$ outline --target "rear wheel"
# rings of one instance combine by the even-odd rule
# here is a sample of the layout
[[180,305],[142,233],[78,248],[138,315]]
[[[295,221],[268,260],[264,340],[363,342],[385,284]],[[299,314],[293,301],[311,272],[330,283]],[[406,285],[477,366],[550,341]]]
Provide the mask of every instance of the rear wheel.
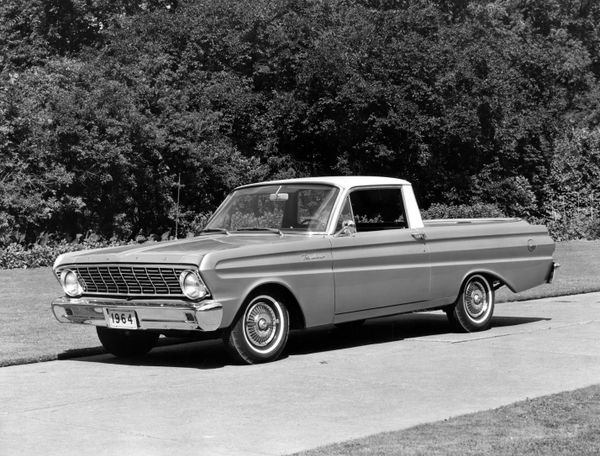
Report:
[[449,321],[463,331],[471,332],[485,330],[489,328],[494,309],[494,302],[495,300],[494,291],[490,282],[484,275],[476,274],[469,277],[463,285],[458,299],[452,311],[447,310]]
[[261,293],[250,298],[244,308],[243,312],[231,328],[225,334],[223,338],[228,352],[235,361],[248,364],[267,362],[277,359],[283,351],[287,342],[289,331],[289,315],[282,297],[275,294]]
[[97,327],[97,335],[104,348],[113,355],[126,358],[142,356],[155,347],[159,337],[158,333],[136,330],[129,330],[115,329],[103,327]]

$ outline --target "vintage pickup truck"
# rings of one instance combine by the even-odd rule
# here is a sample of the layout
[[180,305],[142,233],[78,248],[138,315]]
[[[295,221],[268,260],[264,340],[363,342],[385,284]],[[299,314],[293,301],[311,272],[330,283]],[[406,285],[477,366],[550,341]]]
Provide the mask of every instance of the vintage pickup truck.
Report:
[[154,347],[160,334],[171,336],[199,334],[222,337],[231,355],[237,362],[252,363],[274,360],[283,353],[290,330],[326,325],[357,326],[367,319],[411,312],[436,309],[445,311],[452,325],[463,331],[486,330],[491,324],[496,289],[505,285],[515,293],[551,281],[556,265],[553,260],[554,243],[543,226],[536,226],[519,219],[471,219],[423,221],[413,191],[408,181],[381,177],[348,176],[282,180],[242,186],[234,190],[218,208],[198,237],[175,241],[66,253],[56,259],[53,269],[66,294],[52,302],[53,313],[59,321],[95,325],[102,345],[116,356],[140,356]]

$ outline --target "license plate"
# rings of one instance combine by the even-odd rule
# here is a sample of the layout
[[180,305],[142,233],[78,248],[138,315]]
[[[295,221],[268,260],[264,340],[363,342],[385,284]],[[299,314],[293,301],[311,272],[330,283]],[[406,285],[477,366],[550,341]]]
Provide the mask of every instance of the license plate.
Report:
[[136,315],[134,311],[116,310],[106,309],[106,319],[108,327],[112,328],[125,329],[138,329],[137,319]]

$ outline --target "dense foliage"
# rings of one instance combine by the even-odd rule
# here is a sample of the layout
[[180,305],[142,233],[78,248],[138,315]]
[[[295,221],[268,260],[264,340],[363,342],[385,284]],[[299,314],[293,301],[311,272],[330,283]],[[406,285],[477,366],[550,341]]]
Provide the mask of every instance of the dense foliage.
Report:
[[0,8],[0,246],[32,243],[41,236],[72,240],[79,233],[96,232],[106,239],[131,239],[140,234],[174,232],[175,218],[180,221],[180,233],[195,229],[233,186],[266,178],[337,174],[371,174],[403,177],[413,182],[421,205],[495,207],[499,213],[529,217],[549,223],[560,237],[597,235],[600,192],[600,3],[590,0],[182,0],[2,0]]
[[52,266],[57,257],[62,253],[115,246],[114,242],[98,241],[94,242],[84,241],[80,243],[68,243],[62,240],[62,242],[51,244],[36,244],[28,248],[18,243],[12,243],[5,246],[0,250],[0,269],[33,268],[45,266]]

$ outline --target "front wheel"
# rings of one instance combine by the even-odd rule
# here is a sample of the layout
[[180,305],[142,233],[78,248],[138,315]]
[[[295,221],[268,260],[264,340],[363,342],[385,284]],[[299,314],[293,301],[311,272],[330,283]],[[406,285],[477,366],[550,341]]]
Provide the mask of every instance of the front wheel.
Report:
[[251,364],[271,361],[277,359],[283,351],[287,342],[289,331],[289,315],[282,298],[278,295],[260,294],[250,298],[244,308],[243,313],[226,333],[223,338],[228,351],[234,360],[242,363]]
[[477,274],[469,277],[463,285],[458,299],[452,310],[448,309],[447,312],[450,322],[463,331],[471,332],[489,329],[494,309],[494,302],[495,300],[494,291],[488,279],[482,275]]
[[158,333],[136,330],[130,330],[114,329],[100,326],[96,327],[98,337],[104,348],[112,354],[118,357],[128,358],[142,356],[155,347],[159,337]]

